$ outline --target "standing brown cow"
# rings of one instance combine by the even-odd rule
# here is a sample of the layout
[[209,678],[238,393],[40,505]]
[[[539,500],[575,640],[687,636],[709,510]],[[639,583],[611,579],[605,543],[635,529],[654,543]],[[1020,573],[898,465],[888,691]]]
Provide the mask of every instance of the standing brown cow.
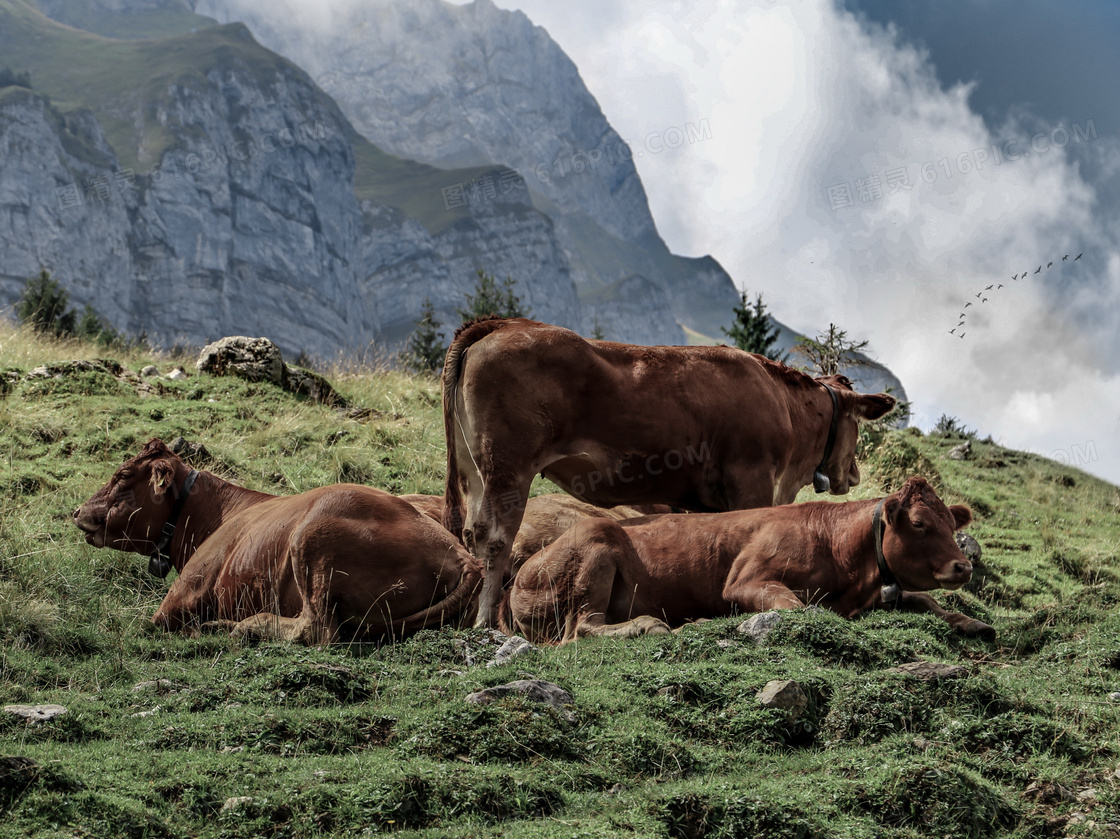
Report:
[[440,525],[403,500],[373,488],[348,484],[332,485],[292,496],[273,496],[235,486],[210,473],[191,469],[159,440],[152,440],[73,514],[74,522],[92,546],[151,554],[150,571],[164,577],[172,565],[180,572],[152,620],[168,630],[184,630],[213,620],[236,633],[313,643],[331,642],[343,635],[365,639],[394,638],[430,626],[469,620],[481,575],[477,561]]
[[587,635],[630,635],[667,631],[692,620],[818,604],[849,618],[869,609],[893,604],[931,611],[967,634],[995,635],[992,626],[941,607],[924,591],[959,588],[969,581],[973,568],[954,541],[953,532],[972,520],[967,506],[946,506],[923,478],[910,478],[902,488],[884,499],[841,503],[817,502],[725,513],[653,516],[619,522],[595,518],[581,522],[524,564],[503,601],[502,631],[519,633],[535,643],[568,642]]
[[448,352],[443,374],[443,405],[448,457],[443,521],[485,565],[476,625],[494,626],[500,593],[511,571],[510,550],[521,520],[533,477],[540,472],[580,499],[599,505],[662,503],[698,511],[736,510],[791,502],[801,487],[811,483],[840,495],[860,481],[855,459],[859,420],[880,418],[896,404],[889,394],[857,394],[842,375],[815,379],[763,357],[727,347],[640,346],[584,339],[567,329],[523,319],[488,319],[473,322],[458,329]]

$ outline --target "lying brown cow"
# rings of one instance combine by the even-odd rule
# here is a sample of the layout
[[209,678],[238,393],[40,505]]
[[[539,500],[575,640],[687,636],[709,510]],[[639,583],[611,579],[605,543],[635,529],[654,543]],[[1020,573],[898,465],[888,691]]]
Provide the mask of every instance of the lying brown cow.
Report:
[[485,565],[477,624],[493,625],[501,590],[511,572],[510,552],[534,474],[541,473],[575,496],[597,505],[664,503],[695,511],[733,510],[792,503],[799,489],[812,481],[819,490],[841,495],[860,481],[855,459],[859,420],[880,418],[895,405],[889,394],[858,395],[842,375],[815,379],[766,358],[727,347],[652,347],[586,340],[566,329],[523,319],[482,319],[459,328],[449,349],[443,373],[443,406],[448,456],[444,522]]
[[273,496],[237,487],[210,473],[192,470],[158,440],[153,440],[115,472],[111,480],[73,514],[89,545],[151,554],[150,570],[164,577],[172,564],[180,573],[152,620],[171,631],[191,628],[212,621],[241,633],[318,644],[346,637],[366,639],[395,638],[428,626],[457,623],[473,616],[474,596],[482,576],[476,560],[443,528],[408,503],[378,489],[348,484],[333,485],[292,496]]
[[618,506],[607,508],[597,507],[564,494],[553,493],[528,498],[523,518],[511,550],[511,565],[513,574],[533,555],[554,542],[573,526],[589,518],[603,518],[620,521],[652,514],[669,513],[672,509],[667,505]]
[[947,507],[923,478],[911,478],[900,490],[880,501],[816,502],[728,513],[654,516],[620,522],[594,518],[577,525],[522,566],[502,604],[502,631],[519,634],[536,643],[568,642],[587,635],[631,635],[663,631],[696,619],[818,604],[849,618],[887,603],[932,611],[966,634],[995,635],[988,624],[944,609],[922,591],[959,588],[969,581],[973,567],[957,546],[952,533],[972,520],[967,506]]

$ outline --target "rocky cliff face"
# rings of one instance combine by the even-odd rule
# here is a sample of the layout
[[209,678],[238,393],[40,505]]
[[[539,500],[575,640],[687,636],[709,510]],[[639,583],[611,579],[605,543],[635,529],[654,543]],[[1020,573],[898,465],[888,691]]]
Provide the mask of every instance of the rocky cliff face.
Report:
[[[610,338],[633,342],[683,343],[681,324],[713,336],[728,322],[736,297],[732,281],[713,260],[699,262],[672,257],[657,232],[629,147],[609,124],[573,64],[543,28],[534,26],[523,13],[500,10],[489,0],[458,6],[435,0],[384,0],[334,7],[331,15],[282,2],[267,8],[248,0],[197,0],[194,11],[225,21],[244,20],[262,43],[299,64],[330,94],[365,138],[393,153],[444,167],[502,163],[523,173],[535,205],[552,219],[584,308],[583,331],[590,334],[597,322]],[[611,293],[637,273],[645,279],[641,300],[623,300]],[[656,310],[670,313],[670,317],[646,317]]]
[[289,354],[305,351],[324,357],[402,341],[413,328],[423,299],[430,296],[451,324],[455,308],[473,287],[475,266],[520,278],[518,290],[539,317],[576,328],[582,324],[579,303],[550,221],[517,193],[492,200],[434,234],[395,208],[355,198],[353,143],[360,140],[335,105],[298,69],[276,60],[259,69],[262,50],[240,24],[227,28],[246,51],[168,85],[155,102],[138,102],[139,155],[158,142],[171,147],[150,166],[124,166],[91,111],[57,112],[36,92],[6,87],[0,100],[0,145],[5,163],[0,182],[0,304],[13,303],[27,278],[44,266],[65,284],[78,306],[89,302],[121,331],[147,334],[160,342],[202,343],[232,333],[270,336]]

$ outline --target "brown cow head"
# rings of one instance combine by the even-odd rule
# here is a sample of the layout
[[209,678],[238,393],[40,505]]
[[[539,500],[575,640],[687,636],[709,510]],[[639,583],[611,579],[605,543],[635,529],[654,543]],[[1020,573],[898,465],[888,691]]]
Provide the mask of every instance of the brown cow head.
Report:
[[73,513],[74,524],[85,533],[86,541],[95,547],[106,547],[146,554],[153,553],[164,524],[169,518],[173,501],[168,487],[179,485],[189,469],[160,439],[152,439],[138,454],[124,463],[106,484]]
[[856,461],[856,455],[859,432],[858,421],[879,419],[890,411],[895,405],[896,400],[888,394],[863,394],[855,392],[849,379],[841,374],[819,378],[815,380],[834,389],[839,401],[839,419],[834,446],[823,471],[829,481],[828,493],[841,496],[860,483],[861,477]]
[[926,591],[939,588],[955,590],[967,583],[971,577],[972,565],[956,544],[953,533],[973,520],[970,509],[962,505],[946,506],[926,480],[920,477],[911,477],[901,488],[886,499],[882,510],[886,526],[883,538],[883,552],[888,567],[895,576],[903,590]]

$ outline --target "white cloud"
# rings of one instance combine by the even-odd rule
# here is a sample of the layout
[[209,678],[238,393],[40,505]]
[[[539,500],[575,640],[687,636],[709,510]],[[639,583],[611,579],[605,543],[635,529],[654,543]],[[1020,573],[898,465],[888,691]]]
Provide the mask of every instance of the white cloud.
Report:
[[[930,426],[943,411],[1012,446],[1049,454],[1094,441],[1098,458],[1082,467],[1120,483],[1120,317],[1120,249],[1108,221],[1101,218],[1094,185],[1084,182],[1066,149],[1029,145],[1038,128],[1025,116],[992,134],[968,105],[969,87],[941,88],[926,56],[885,30],[867,27],[826,0],[794,4],[744,4],[720,1],[616,3],[608,20],[589,2],[554,4],[538,0],[498,0],[546,27],[572,58],[612,124],[639,149],[647,133],[708,119],[712,139],[636,159],[660,230],[675,252],[714,255],[738,283],[763,292],[772,312],[795,328],[813,333],[834,321],[870,346],[903,379],[922,425]],[[904,167],[912,187],[870,202],[859,201],[857,182]],[[833,210],[827,188],[844,183],[852,190],[854,206]],[[1116,149],[1100,137],[1093,152],[1120,162]],[[965,310],[964,340],[948,333]],[[1060,257],[1085,250],[1078,264]]]

